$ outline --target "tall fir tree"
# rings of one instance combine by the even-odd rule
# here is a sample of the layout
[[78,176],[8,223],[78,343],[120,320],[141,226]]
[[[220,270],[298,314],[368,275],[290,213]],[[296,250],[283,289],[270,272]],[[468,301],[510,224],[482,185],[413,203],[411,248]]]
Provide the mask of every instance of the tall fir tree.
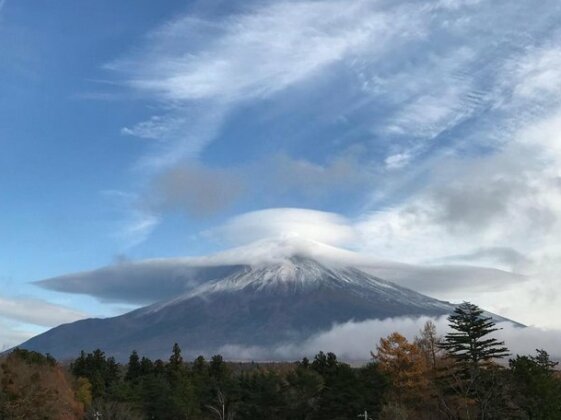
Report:
[[504,347],[504,342],[499,341],[495,338],[489,335],[501,328],[495,328],[495,323],[492,318],[484,315],[484,311],[476,305],[468,302],[464,302],[456,307],[453,313],[448,317],[449,325],[453,331],[445,335],[444,341],[438,345],[445,350],[449,355],[466,368],[474,369],[478,369],[482,363],[509,356],[508,348]]
[[448,390],[453,392],[458,398],[459,409],[464,412],[466,418],[510,418],[509,407],[505,402],[503,389],[505,389],[501,367],[492,361],[510,355],[503,343],[490,335],[500,329],[495,327],[495,323],[490,316],[485,316],[484,311],[472,303],[465,302],[456,307],[453,313],[448,317],[449,325],[453,331],[446,334],[439,346],[446,351],[452,362],[442,379],[448,384]]
[[135,381],[141,374],[141,369],[140,360],[137,352],[134,349],[129,358],[129,362],[127,368],[125,376],[125,381]]
[[183,365],[183,359],[181,353],[181,349],[177,343],[175,343],[172,350],[172,353],[169,360],[169,368],[172,370],[180,370]]

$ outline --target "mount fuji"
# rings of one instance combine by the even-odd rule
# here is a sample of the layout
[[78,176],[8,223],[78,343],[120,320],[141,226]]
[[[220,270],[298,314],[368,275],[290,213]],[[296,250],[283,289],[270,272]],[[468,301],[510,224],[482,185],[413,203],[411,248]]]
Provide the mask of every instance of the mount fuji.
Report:
[[[72,358],[82,350],[90,351],[99,347],[119,359],[124,359],[135,349],[151,357],[165,357],[174,342],[178,342],[187,355],[218,353],[225,346],[258,347],[272,347],[301,342],[316,334],[327,331],[334,325],[346,322],[397,317],[443,316],[454,310],[453,304],[435,299],[370,274],[347,263],[350,258],[340,258],[346,251],[307,242],[275,242],[273,254],[269,242],[250,249],[262,253],[256,264],[239,262],[256,257],[239,250],[224,254],[218,259],[192,261],[184,267],[184,275],[189,281],[183,292],[173,297],[140,308],[116,317],[101,319],[86,319],[56,327],[23,343],[23,348],[49,353],[58,358]],[[43,281],[49,286],[60,285],[60,278]],[[76,285],[76,279],[65,277],[63,281]],[[156,283],[165,279],[153,278]]]

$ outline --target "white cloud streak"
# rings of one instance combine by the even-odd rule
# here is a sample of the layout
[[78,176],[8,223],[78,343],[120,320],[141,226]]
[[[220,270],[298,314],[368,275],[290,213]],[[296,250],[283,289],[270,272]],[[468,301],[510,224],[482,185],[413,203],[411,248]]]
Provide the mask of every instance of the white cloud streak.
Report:
[[[218,23],[200,20],[190,16],[177,19],[165,25],[151,35],[147,49],[140,58],[134,57],[114,62],[108,67],[131,75],[130,84],[141,91],[153,92],[165,99],[173,101],[186,101],[207,99],[227,102],[266,97],[308,78],[317,73],[321,69],[346,57],[349,53],[369,47],[371,53],[384,48],[384,41],[390,36],[397,34],[409,25],[409,15],[388,14],[378,9],[370,1],[358,1],[351,4],[338,1],[323,1],[317,2],[303,1],[299,2],[275,2],[248,8],[247,13],[227,17]],[[202,34],[205,39],[195,36],[199,45],[189,42],[196,33]]]
[[35,325],[49,327],[53,327],[63,323],[71,322],[87,317],[85,313],[59,305],[53,304],[40,299],[22,298],[4,298],[0,297],[0,317]]
[[109,201],[117,211],[120,227],[113,235],[123,249],[129,249],[143,243],[158,226],[161,221],[161,217],[156,210],[144,205],[140,205],[141,200],[137,194],[118,190],[104,190],[99,194],[105,199]]
[[[402,318],[390,318],[382,320],[369,320],[361,322],[355,322],[351,321],[343,324],[334,325],[331,330],[323,332],[311,337],[303,343],[281,345],[274,348],[246,347],[235,345],[226,345],[218,350],[223,356],[237,360],[297,360],[305,356],[312,357],[320,351],[329,352],[334,352],[340,359],[348,361],[366,361],[371,360],[370,351],[375,351],[381,337],[385,337],[396,331],[412,340],[418,335],[426,321],[431,320],[436,323],[438,334],[443,335],[450,330],[446,318],[431,319],[426,317],[416,318]],[[497,325],[501,330],[493,335],[497,338],[504,341],[513,357],[517,354],[534,354],[536,349],[544,349],[556,359],[561,359],[561,332],[557,330],[546,330],[533,327],[521,328],[506,322]]]
[[27,329],[12,325],[12,322],[6,322],[0,318],[0,352],[7,350],[18,344],[19,344],[27,340],[37,333]]

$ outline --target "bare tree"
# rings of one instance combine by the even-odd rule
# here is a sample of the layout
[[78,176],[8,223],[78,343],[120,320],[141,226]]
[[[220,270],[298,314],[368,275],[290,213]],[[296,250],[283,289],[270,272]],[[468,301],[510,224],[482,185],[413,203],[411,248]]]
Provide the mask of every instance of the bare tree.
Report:
[[210,411],[216,415],[219,420],[234,420],[234,412],[227,407],[227,401],[224,395],[221,390],[217,390],[217,405],[213,406],[214,405],[207,405],[207,407]]

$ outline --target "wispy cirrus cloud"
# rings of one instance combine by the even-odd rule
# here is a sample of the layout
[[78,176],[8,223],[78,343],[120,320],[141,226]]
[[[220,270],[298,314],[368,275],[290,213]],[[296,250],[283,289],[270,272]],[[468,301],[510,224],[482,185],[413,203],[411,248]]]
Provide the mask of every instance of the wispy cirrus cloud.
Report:
[[400,18],[397,13],[380,10],[367,1],[361,1],[350,4],[332,0],[317,2],[272,2],[248,6],[245,13],[228,16],[218,21],[208,21],[188,16],[179,18],[161,27],[150,35],[147,48],[139,55],[116,61],[108,65],[109,69],[117,70],[129,75],[129,84],[135,88],[171,101],[214,100],[223,103],[228,103],[255,98],[263,98],[309,78],[323,68],[341,60],[354,51],[370,46],[373,52],[384,48],[383,43],[369,44],[377,37],[380,42],[409,24],[410,16],[404,15]]
[[[533,72],[536,83],[546,83],[549,72],[534,69],[531,64],[514,69],[528,54],[521,45],[533,50],[536,36],[549,37],[539,13],[528,14],[534,7],[525,1],[512,7],[489,2],[429,2],[423,5],[409,2],[375,2],[363,0],[351,4],[338,0],[249,3],[235,12],[218,17],[204,16],[195,10],[174,19],[152,31],[135,51],[108,64],[106,68],[122,75],[124,84],[160,105],[160,110],[147,120],[122,129],[123,133],[160,141],[148,146],[149,154],[143,163],[158,168],[181,163],[185,158],[196,159],[209,144],[218,138],[235,143],[222,130],[224,123],[246,106],[265,101],[269,108],[293,89],[325,89],[324,93],[314,93],[315,103],[338,94],[339,102],[331,111],[334,117],[357,121],[342,138],[357,130],[371,133],[372,141],[361,141],[369,154],[384,162],[388,170],[403,169],[424,158],[433,150],[436,139],[441,137],[447,146],[477,148],[482,143],[495,143],[494,138],[464,140],[471,129],[458,135],[451,134],[469,124],[487,128],[484,114],[503,107],[516,82],[516,73]],[[328,89],[320,81],[331,76],[339,80],[340,86]],[[522,16],[526,16],[515,34],[511,28]],[[492,29],[486,29],[481,22],[496,21]],[[294,95],[303,106],[315,106]],[[554,58],[543,58],[544,66]]]
[[417,36],[424,24],[414,14],[418,7],[381,8],[368,1],[359,1],[350,5],[339,0],[319,1],[252,3],[241,12],[214,20],[190,15],[178,17],[152,32],[146,39],[144,46],[136,52],[106,65],[107,69],[122,74],[127,86],[162,103],[164,112],[134,126],[124,128],[122,133],[163,140],[169,144],[160,148],[159,155],[148,160],[151,164],[161,165],[172,164],[185,157],[194,157],[217,135],[217,131],[233,108],[244,103],[263,100],[296,85],[322,76],[323,72],[353,55],[364,53],[374,56],[387,49],[390,43]]
[[125,249],[131,248],[145,241],[161,222],[161,218],[159,214],[151,208],[141,204],[141,199],[138,194],[119,190],[103,190],[100,194],[104,199],[111,203],[116,210],[117,216],[116,218],[120,226],[113,235],[116,240],[121,243],[121,247]]

